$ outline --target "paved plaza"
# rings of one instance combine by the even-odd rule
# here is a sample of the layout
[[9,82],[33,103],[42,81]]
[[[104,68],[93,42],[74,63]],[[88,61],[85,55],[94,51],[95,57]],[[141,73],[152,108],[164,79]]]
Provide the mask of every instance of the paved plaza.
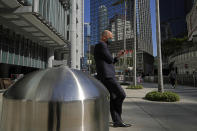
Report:
[[147,84],[143,84],[145,88],[141,90],[130,90],[126,89],[127,97],[124,103],[123,110],[123,119],[128,123],[130,122],[134,124],[132,127],[128,128],[115,128],[111,127],[109,131],[196,131],[197,129],[197,124],[196,126],[197,120],[197,88],[188,87],[182,86],[178,86],[178,88],[176,89],[169,89],[170,85],[165,85],[166,90],[170,90],[175,92],[179,94],[181,98],[180,102],[169,103],[163,102],[154,102],[148,101],[143,99],[146,93],[155,90],[157,90],[157,85],[155,84],[149,84],[145,83]]
[[[170,85],[165,85],[166,90],[170,90],[175,92],[179,94],[181,98],[181,101],[179,102],[168,103],[164,102],[154,102],[148,101],[143,99],[146,93],[155,90],[157,90],[157,85],[155,84],[150,84],[147,83],[143,84],[145,88],[140,90],[131,90],[125,89],[126,93],[127,93],[127,97],[124,103],[123,110],[123,118],[125,122],[134,124],[132,127],[128,128],[116,128],[110,127],[110,131],[197,131],[197,88],[188,87],[184,86],[178,86],[178,88],[174,89],[169,89]],[[2,100],[2,93],[0,96],[0,110],[1,112]]]

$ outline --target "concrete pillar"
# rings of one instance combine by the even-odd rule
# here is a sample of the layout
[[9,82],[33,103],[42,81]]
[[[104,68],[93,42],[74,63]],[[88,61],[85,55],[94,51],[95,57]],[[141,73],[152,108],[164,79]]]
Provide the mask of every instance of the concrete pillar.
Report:
[[77,42],[77,50],[78,50],[76,58],[77,62],[77,67],[79,68],[76,68],[80,70],[81,63],[81,59],[83,55],[83,42],[84,44],[83,40],[83,36],[82,38],[83,32],[83,23],[84,25],[83,18],[83,1],[85,0],[78,0],[77,2],[78,6],[77,15],[78,20],[77,27],[77,35],[78,33]]
[[80,0],[79,2],[78,0],[77,5],[78,3],[77,17],[78,21],[77,26],[77,30],[76,28],[77,32],[77,40],[76,44],[77,48],[76,57],[76,66],[77,68],[76,69],[80,70],[80,63],[81,53],[80,55],[81,51],[81,42],[82,44],[81,37],[81,24],[80,13],[79,13],[81,10]]
[[[80,17],[81,21],[81,36],[80,34],[81,38],[81,51],[80,54],[82,59],[84,56],[84,0],[81,0],[81,19]],[[81,60],[80,63],[81,65]]]
[[47,62],[47,67],[50,68],[53,66],[52,63],[54,59],[54,49],[52,48],[48,48],[47,53],[48,61],[47,59],[48,64]]
[[82,1],[82,43],[83,41],[82,48],[82,57],[86,56],[84,54],[84,0],[80,0]]
[[70,21],[71,25],[70,35],[71,45],[71,68],[76,69],[76,0],[72,0],[71,3],[71,23]]

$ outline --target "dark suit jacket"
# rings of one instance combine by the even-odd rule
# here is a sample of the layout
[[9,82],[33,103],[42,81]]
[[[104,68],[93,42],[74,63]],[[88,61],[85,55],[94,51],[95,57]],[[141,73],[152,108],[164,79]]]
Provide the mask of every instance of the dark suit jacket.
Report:
[[118,60],[118,58],[117,57],[113,58],[107,47],[107,44],[103,42],[99,42],[99,43],[95,45],[94,53],[94,57],[96,64],[97,76],[99,79],[106,78],[111,78],[115,77],[115,69],[113,64],[115,64]]

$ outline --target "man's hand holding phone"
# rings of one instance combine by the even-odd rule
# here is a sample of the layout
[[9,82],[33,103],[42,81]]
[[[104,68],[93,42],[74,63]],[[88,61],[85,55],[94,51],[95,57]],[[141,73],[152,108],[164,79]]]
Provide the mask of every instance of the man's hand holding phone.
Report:
[[125,50],[121,50],[121,52],[120,50],[117,56],[119,58],[125,54],[127,52]]

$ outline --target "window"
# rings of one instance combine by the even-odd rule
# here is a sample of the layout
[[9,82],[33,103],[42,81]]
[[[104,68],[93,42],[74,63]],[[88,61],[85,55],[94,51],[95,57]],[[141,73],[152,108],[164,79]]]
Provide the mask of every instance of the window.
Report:
[[79,7],[78,4],[76,4],[76,8],[78,11]]
[[71,24],[70,23],[70,15],[67,15],[67,25]]
[[69,40],[69,31],[67,31],[67,40]]

